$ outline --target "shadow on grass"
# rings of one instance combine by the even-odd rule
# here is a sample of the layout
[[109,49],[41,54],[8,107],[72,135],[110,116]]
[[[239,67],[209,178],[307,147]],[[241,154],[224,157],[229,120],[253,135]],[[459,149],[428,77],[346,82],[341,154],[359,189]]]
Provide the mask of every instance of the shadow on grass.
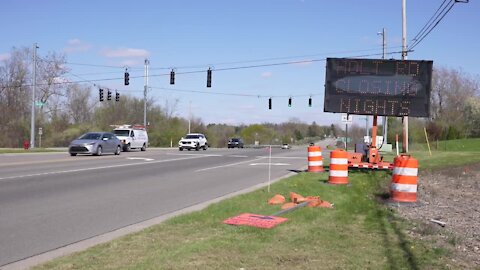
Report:
[[[383,245],[385,249],[385,255],[388,261],[389,269],[397,269],[404,268],[398,262],[399,256],[394,256],[395,249],[391,248],[397,244],[390,240],[391,232],[390,234],[388,230],[393,231],[393,236],[397,239],[399,247],[403,253],[400,258],[405,258],[409,269],[413,269],[415,270],[419,269],[418,263],[416,258],[409,247],[409,243],[407,240],[405,235],[402,230],[398,225],[400,219],[394,215],[394,213],[389,210],[383,210],[382,208],[378,208],[376,213],[380,224],[380,229],[382,233],[383,237]],[[377,193],[375,195],[379,201],[379,202],[384,204],[388,202],[391,197],[389,193]]]
[[296,173],[308,172],[308,170],[301,170],[289,169],[288,171]]

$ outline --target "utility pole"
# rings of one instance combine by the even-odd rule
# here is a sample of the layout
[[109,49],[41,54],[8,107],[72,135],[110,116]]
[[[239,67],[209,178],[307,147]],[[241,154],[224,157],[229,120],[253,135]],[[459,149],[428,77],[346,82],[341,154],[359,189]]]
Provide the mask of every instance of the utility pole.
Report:
[[[386,29],[384,28],[383,27],[382,32],[381,32],[376,33],[382,36],[382,50],[383,54],[382,55],[382,59],[385,59],[386,57]],[[388,131],[388,120],[387,116],[384,116],[383,118],[384,130],[384,135],[383,133],[384,139],[384,143],[386,144],[388,143],[387,139]]]
[[149,60],[147,59],[145,59],[145,76],[144,95],[144,115],[143,124],[146,129],[147,127],[147,122],[146,118],[147,110],[147,100],[148,82],[148,70]]
[[31,149],[35,148],[35,109],[36,103],[35,105],[36,79],[36,59],[37,61],[36,52],[37,48],[39,48],[35,42],[33,45],[33,68],[32,72],[33,78],[32,97],[31,118],[31,126],[30,143],[30,147]]
[[189,102],[189,108],[188,123],[188,133],[191,133],[191,99]]
[[[406,60],[407,58],[407,33],[406,12],[406,0],[402,0],[402,60]],[[403,133],[402,148],[402,152],[404,153],[408,153],[408,127],[409,129],[408,120],[408,116],[404,116],[403,119]]]

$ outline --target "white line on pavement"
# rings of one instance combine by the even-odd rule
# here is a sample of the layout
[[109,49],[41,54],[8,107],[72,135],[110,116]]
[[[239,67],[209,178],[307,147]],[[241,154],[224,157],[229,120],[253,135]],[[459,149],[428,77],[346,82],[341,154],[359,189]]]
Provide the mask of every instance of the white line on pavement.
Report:
[[165,160],[153,161],[149,161],[133,163],[125,164],[121,164],[105,166],[98,167],[86,168],[72,170],[58,171],[41,173],[25,175],[12,176],[8,177],[0,177],[0,181],[3,180],[7,180],[11,179],[22,178],[38,176],[51,175],[67,173],[86,171],[113,168],[129,166],[134,166],[148,164],[162,163],[167,162],[185,160],[189,159],[200,158],[204,156],[196,155],[198,156],[180,158]]
[[233,166],[245,163],[253,162],[259,160],[264,159],[264,157],[259,157],[261,158],[255,158],[257,159],[250,160],[234,163],[223,165],[212,167],[202,169],[195,171],[198,172],[205,171],[215,169],[227,167]]

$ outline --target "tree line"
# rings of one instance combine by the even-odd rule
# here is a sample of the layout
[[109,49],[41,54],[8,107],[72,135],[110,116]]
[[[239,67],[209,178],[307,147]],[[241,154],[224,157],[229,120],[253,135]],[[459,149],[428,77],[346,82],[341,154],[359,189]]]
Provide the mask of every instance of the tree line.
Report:
[[[42,147],[66,147],[71,140],[88,131],[97,130],[112,130],[111,125],[128,123],[133,124],[143,123],[143,99],[123,95],[119,102],[99,102],[93,85],[69,82],[67,76],[69,71],[65,56],[54,52],[49,53],[37,62],[36,83],[36,98],[43,106],[36,107],[35,127],[43,127]],[[479,76],[473,76],[459,69],[434,68],[432,81],[431,104],[431,118],[415,118],[410,120],[410,140],[424,141],[424,126],[427,130],[430,138],[434,140],[453,139],[472,137],[480,137],[480,99]],[[9,58],[0,62],[0,133],[0,147],[22,147],[24,140],[29,140],[30,134],[33,77],[31,69],[32,63],[32,50],[28,48],[12,48]],[[289,119],[280,124],[264,123],[236,126],[216,123],[212,124],[204,124],[201,118],[192,118],[190,122],[191,131],[205,133],[212,147],[224,147],[231,137],[242,137],[247,144],[309,143],[328,136],[344,136],[344,127],[337,125],[322,126],[315,123],[305,123],[295,118]],[[147,115],[150,146],[163,147],[176,146],[178,140],[188,132],[189,120],[176,115],[176,108],[178,101],[169,101],[160,106],[154,98],[148,98],[147,103]],[[401,119],[389,117],[388,142],[394,141],[396,134],[402,134]],[[349,128],[349,134],[361,139],[366,132],[365,128],[355,125]]]

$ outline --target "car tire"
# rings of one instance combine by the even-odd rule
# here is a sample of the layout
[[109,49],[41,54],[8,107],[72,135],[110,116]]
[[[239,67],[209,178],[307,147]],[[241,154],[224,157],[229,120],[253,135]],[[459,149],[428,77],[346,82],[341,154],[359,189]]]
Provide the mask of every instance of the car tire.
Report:
[[123,149],[125,152],[129,152],[131,149],[130,144],[126,144],[128,145],[125,145]]
[[70,153],[71,156],[76,156],[78,154],[76,153]]
[[144,145],[142,146],[141,151],[146,151],[146,144],[142,144]]
[[183,151],[183,148],[179,148],[179,151]]
[[204,151],[208,149],[208,144],[205,144],[203,147],[203,149]]
[[119,144],[119,147],[118,145],[114,154],[116,155],[120,155],[121,151],[121,147]]
[[195,151],[199,151],[200,150],[200,146],[198,144],[195,148]]
[[98,146],[96,151],[94,155],[99,156],[101,156],[103,154],[102,149],[102,147],[100,146]]

